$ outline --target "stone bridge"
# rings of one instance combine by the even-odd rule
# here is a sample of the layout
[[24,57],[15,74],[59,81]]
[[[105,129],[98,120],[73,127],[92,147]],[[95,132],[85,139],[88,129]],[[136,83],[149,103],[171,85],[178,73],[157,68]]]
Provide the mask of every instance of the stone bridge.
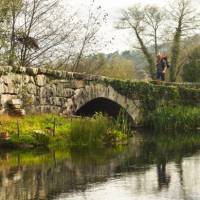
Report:
[[153,82],[144,82],[115,80],[104,77],[92,75],[62,71],[57,71],[41,68],[30,68],[5,66],[0,68],[0,112],[3,113],[10,112],[10,102],[16,102],[25,109],[26,113],[52,113],[66,115],[86,115],[93,114],[97,111],[105,112],[113,116],[117,115],[122,107],[126,110],[126,112],[136,125],[141,123],[144,117],[144,115],[150,112],[160,105],[167,104],[186,104],[198,106],[200,102],[200,92],[198,84],[170,84],[166,83],[162,84],[156,84]]

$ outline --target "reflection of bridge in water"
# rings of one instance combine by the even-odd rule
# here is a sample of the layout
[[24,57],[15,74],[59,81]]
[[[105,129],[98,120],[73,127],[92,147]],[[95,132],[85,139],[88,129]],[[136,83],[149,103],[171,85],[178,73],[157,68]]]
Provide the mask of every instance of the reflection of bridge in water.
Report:
[[[159,155],[152,149],[148,148],[150,144],[146,144],[137,139],[134,142],[130,144],[130,149],[122,153],[117,154],[110,151],[90,153],[86,152],[81,154],[74,153],[69,158],[62,161],[58,161],[54,153],[45,155],[40,155],[39,158],[45,161],[38,164],[30,165],[22,165],[23,161],[23,155],[18,155],[17,157],[7,154],[7,157],[1,157],[0,176],[0,200],[9,200],[18,199],[22,200],[35,199],[54,199],[62,194],[68,195],[75,194],[78,192],[85,192],[93,187],[104,187],[104,184],[112,186],[113,181],[121,180],[120,181],[123,186],[117,189],[120,191],[128,190],[132,195],[136,196],[143,193],[157,194],[168,191],[173,194],[175,186],[182,200],[182,194],[186,195],[181,190],[181,185],[187,186],[188,191],[192,191],[194,186],[191,181],[195,179],[196,188],[200,186],[200,181],[196,177],[196,171],[200,166],[200,162],[191,162],[186,158],[180,158],[179,163],[169,162],[167,155],[165,160],[164,154],[161,160]],[[16,164],[14,166],[12,161],[9,167],[9,159],[15,160]],[[171,155],[171,159],[177,157],[176,153]],[[46,158],[48,158],[51,157],[50,162],[45,162]],[[197,154],[194,159],[200,158],[199,154]]]

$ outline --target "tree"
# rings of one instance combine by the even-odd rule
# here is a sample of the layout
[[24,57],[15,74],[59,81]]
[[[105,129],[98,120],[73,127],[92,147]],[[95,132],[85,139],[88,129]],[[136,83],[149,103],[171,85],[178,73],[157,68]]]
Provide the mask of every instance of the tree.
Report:
[[126,79],[124,80],[130,79],[128,80],[136,79],[138,76],[136,69],[132,61],[124,58],[120,56],[113,56],[111,60],[102,66],[99,70],[99,74],[113,78],[122,79]]
[[191,82],[200,82],[200,46],[196,48],[189,54],[189,55],[187,59],[188,60],[186,64],[183,65],[183,73],[182,77],[184,81]]
[[144,8],[145,14],[145,22],[149,27],[149,33],[146,34],[151,38],[152,38],[154,50],[154,57],[155,59],[158,54],[159,50],[159,41],[162,37],[162,33],[161,33],[160,29],[163,28],[163,23],[165,18],[165,14],[159,8],[155,6],[147,6]]
[[[135,36],[139,44],[139,48],[143,53],[148,63],[148,67],[151,77],[154,78],[156,69],[155,68],[155,58],[154,60],[155,55],[157,55],[158,51],[158,43],[159,31],[162,24],[163,19],[163,15],[161,11],[156,7],[152,6],[142,7],[140,5],[136,5],[132,7],[122,11],[122,17],[121,17],[118,25],[117,28],[124,29],[129,29],[133,30]],[[154,57],[153,57],[152,53],[148,47],[153,41],[154,49]]]
[[199,20],[197,12],[192,5],[192,1],[190,0],[176,0],[174,4],[174,1],[172,6],[171,4],[171,9],[169,13],[171,17],[171,22],[173,23],[169,23],[175,26],[170,27],[175,30],[173,35],[173,39],[171,49],[171,60],[170,77],[170,81],[176,81],[178,75],[177,71],[178,72],[181,70],[179,68],[183,66],[179,66],[179,60],[181,53],[181,44],[184,37],[189,37],[186,35],[189,35],[194,34],[195,29],[199,27],[198,22],[199,24]]
[[15,42],[16,46],[15,50],[17,63],[22,66],[27,66],[35,64],[37,65],[41,65],[53,59],[56,59],[57,54],[54,57],[54,52],[58,52],[62,45],[66,43],[73,36],[74,32],[78,25],[74,13],[66,16],[63,9],[59,5],[60,0],[52,0],[54,1],[46,0],[24,0],[23,6],[21,9],[17,19],[17,25],[15,29]]
[[[90,55],[92,52],[92,47],[97,45],[98,41],[97,39],[97,35],[103,23],[106,21],[108,14],[102,11],[102,7],[100,6],[95,7],[94,0],[93,2],[89,9],[88,15],[85,22],[83,20],[82,25],[81,27],[80,25],[79,31],[81,31],[82,35],[79,47],[79,50],[76,57],[75,61],[73,65],[72,71],[79,71],[79,65],[84,54],[88,52]],[[84,51],[88,50],[87,51],[87,52]]]
[[22,6],[22,1],[20,0],[2,0],[0,3],[0,44],[1,56],[2,60],[7,59],[12,65],[12,61],[14,58],[14,32],[15,28],[16,18]]
[[0,33],[1,38],[5,36],[3,48],[2,53],[6,58],[6,62],[11,65],[18,65],[27,67],[31,65],[40,66],[48,65],[49,66],[56,66],[56,63],[59,63],[60,67],[67,66],[67,69],[76,71],[79,70],[79,65],[82,58],[97,46],[97,34],[100,29],[102,24],[106,19],[107,15],[100,7],[95,5],[93,1],[90,5],[88,17],[84,18],[76,11],[69,7],[68,10],[62,7],[62,0],[9,0],[9,5],[5,11],[0,12],[0,20],[2,15],[6,19],[4,12],[8,16],[9,20],[2,20],[2,23],[6,23],[3,33]]
[[[140,45],[140,49],[141,49],[148,63],[149,67],[148,67],[152,78],[154,78],[153,74],[155,74],[155,60],[152,55],[152,49],[154,49],[154,57],[158,53],[160,49],[164,48],[165,52],[170,51],[171,66],[170,71],[170,81],[176,81],[178,76],[182,69],[184,63],[182,59],[185,52],[184,45],[184,41],[188,38],[196,34],[199,27],[199,14],[196,10],[193,5],[193,0],[175,0],[171,5],[167,6],[166,5],[167,9],[162,11],[158,8],[153,6],[149,6],[143,7],[137,5],[122,12],[122,17],[120,20],[120,24],[119,28],[128,28],[132,29],[136,38]],[[162,39],[165,38],[165,41]],[[165,12],[165,14],[162,13]]]

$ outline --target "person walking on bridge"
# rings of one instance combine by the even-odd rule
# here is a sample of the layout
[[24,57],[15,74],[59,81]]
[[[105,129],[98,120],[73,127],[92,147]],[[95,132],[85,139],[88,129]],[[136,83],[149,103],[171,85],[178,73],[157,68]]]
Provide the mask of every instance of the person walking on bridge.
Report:
[[168,67],[167,66],[167,56],[163,56],[163,55],[159,53],[157,56],[157,65],[156,63],[157,71],[157,80],[165,81],[165,77],[166,71]]

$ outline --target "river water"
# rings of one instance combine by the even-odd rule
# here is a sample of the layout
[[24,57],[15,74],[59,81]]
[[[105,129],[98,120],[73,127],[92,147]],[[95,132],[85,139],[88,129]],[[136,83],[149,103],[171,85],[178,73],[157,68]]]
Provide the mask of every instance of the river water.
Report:
[[181,144],[180,136],[176,144],[168,141],[177,141],[173,137],[166,141],[166,139],[154,141],[144,137],[136,136],[130,141],[129,146],[112,149],[81,150],[71,151],[50,151],[20,152],[1,152],[0,157],[0,200],[23,200],[32,199],[43,200],[47,199],[54,200],[145,200],[164,200],[168,199],[173,200],[195,200],[200,199],[200,147],[192,145]]

